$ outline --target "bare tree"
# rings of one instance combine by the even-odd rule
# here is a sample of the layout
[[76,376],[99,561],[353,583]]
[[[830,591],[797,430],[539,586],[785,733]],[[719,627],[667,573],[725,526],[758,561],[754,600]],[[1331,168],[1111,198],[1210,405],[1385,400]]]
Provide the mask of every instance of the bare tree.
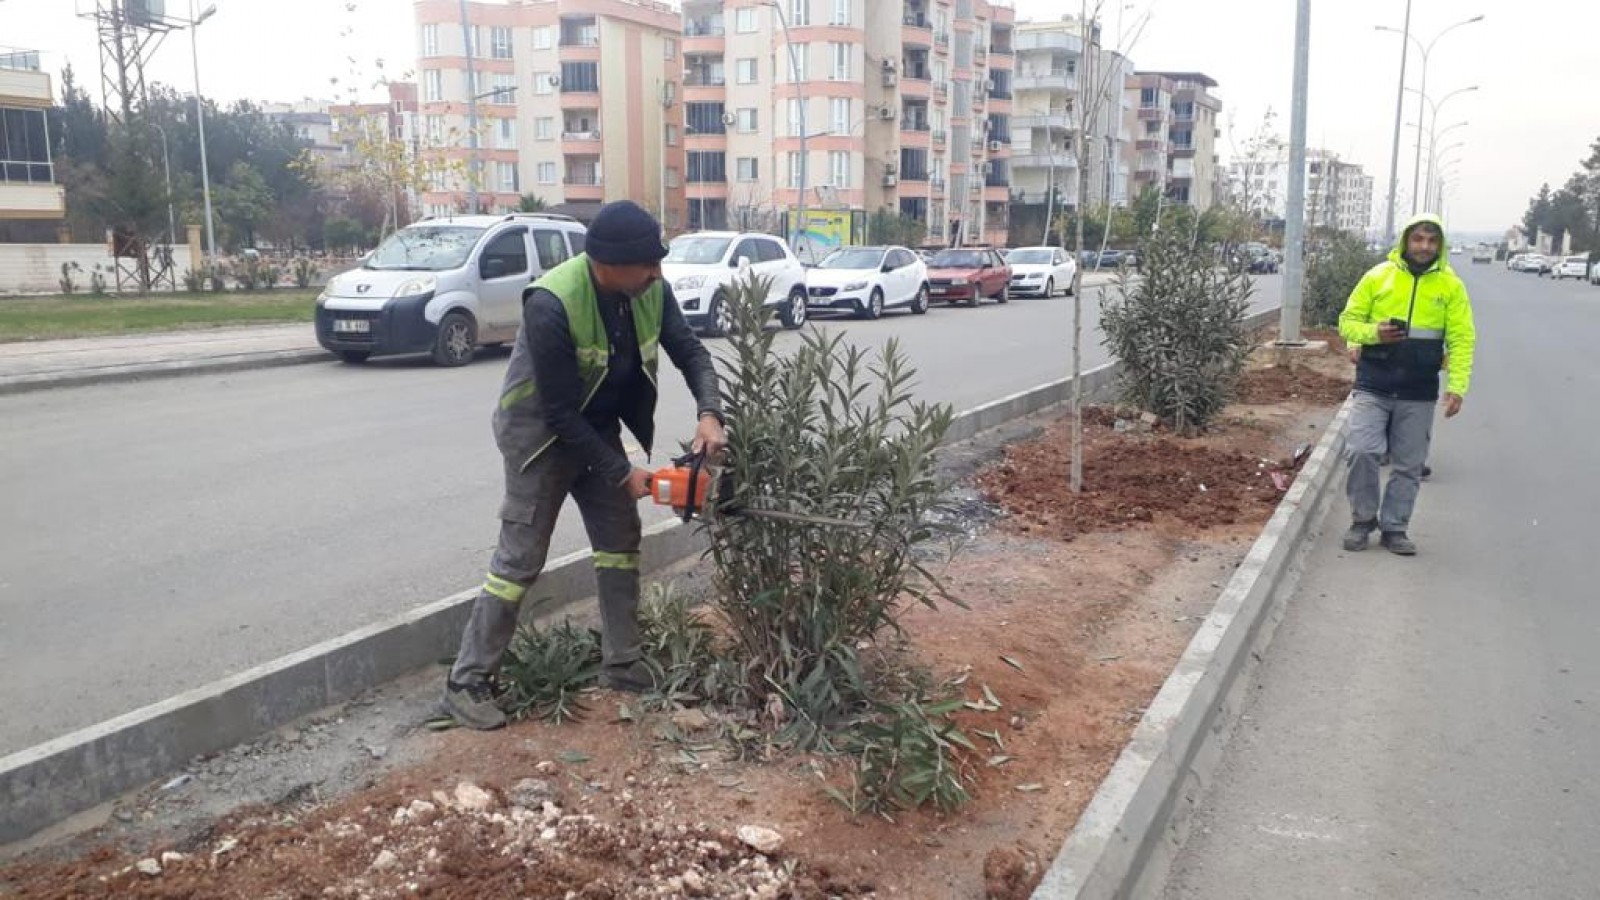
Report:
[[1135,20],[1127,41],[1121,33],[1112,52],[1117,58],[1115,66],[1103,66],[1107,71],[1099,72],[1102,52],[1097,27],[1106,0],[1095,0],[1091,14],[1088,0],[1080,0],[1079,25],[1083,51],[1079,85],[1088,84],[1090,92],[1086,99],[1080,86],[1078,106],[1082,115],[1076,131],[1076,154],[1078,161],[1077,207],[1074,251],[1077,256],[1073,282],[1073,312],[1070,487],[1074,493],[1082,491],[1083,444],[1082,435],[1082,366],[1081,362],[1083,293],[1082,286],[1085,199],[1089,190],[1086,150],[1088,146],[1086,132],[1095,128],[1106,105],[1114,79],[1119,114],[1124,60],[1131,54],[1149,21],[1148,9]]

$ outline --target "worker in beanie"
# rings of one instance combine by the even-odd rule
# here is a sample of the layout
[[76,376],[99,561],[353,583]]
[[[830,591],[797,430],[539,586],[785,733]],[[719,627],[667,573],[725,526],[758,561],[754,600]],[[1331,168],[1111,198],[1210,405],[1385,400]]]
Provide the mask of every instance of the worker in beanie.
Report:
[[494,729],[506,723],[496,676],[516,630],[520,607],[543,567],[559,512],[569,494],[576,502],[592,545],[597,579],[603,655],[602,686],[641,692],[653,686],[651,671],[643,661],[637,619],[641,525],[637,502],[649,494],[650,472],[629,462],[620,433],[624,424],[648,453],[653,441],[659,355],[662,350],[685,377],[696,402],[698,423],[693,446],[716,457],[726,446],[717,380],[711,357],[687,325],[660,272],[665,249],[659,223],[637,203],[622,201],[604,205],[587,231],[585,252],[549,270],[525,294],[523,320],[492,423],[506,472],[500,535],[485,584],[475,599],[445,691],[442,709],[467,728]]

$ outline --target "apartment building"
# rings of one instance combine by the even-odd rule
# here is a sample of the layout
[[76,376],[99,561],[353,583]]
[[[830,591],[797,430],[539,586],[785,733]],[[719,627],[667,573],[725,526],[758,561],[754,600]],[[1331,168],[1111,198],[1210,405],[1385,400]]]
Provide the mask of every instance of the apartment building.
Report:
[[413,82],[392,82],[387,86],[388,100],[382,103],[333,104],[328,110],[331,121],[330,139],[341,146],[346,154],[357,153],[357,145],[366,140],[385,140],[400,143],[414,149],[419,149],[420,129],[420,109],[417,84]]
[[[516,210],[523,194],[537,195],[550,209],[587,218],[605,202],[629,197],[655,212],[670,230],[680,229],[687,217],[683,200],[682,18],[674,7],[652,0],[478,0],[468,3],[465,31],[457,0],[418,0],[414,7],[419,41],[418,80],[423,152],[450,160],[452,167],[422,199],[426,213],[438,215],[468,210],[471,181],[476,171],[480,211]],[[469,125],[469,98],[476,98],[479,124],[475,135]]]
[[48,112],[54,101],[50,75],[41,71],[38,52],[0,50],[0,242],[56,242],[66,214],[63,188],[57,183],[50,147]]
[[794,229],[802,206],[808,214],[853,215],[858,222],[884,208],[927,223],[929,243],[1005,243],[1007,235],[1014,58],[1012,38],[1015,14],[1008,3],[979,0],[777,0],[763,5],[741,0],[684,0],[684,120],[689,228]]
[[[1082,23],[1072,18],[1057,21],[1017,23],[1015,30],[1016,68],[1012,148],[1012,218],[1022,224],[1017,240],[1036,241],[1044,237],[1046,216],[1079,206],[1080,176],[1086,176],[1087,204],[1125,205],[1128,196],[1129,164],[1126,151],[1130,135],[1125,83],[1134,68],[1130,59],[1101,45],[1097,28],[1085,39]],[[1079,129],[1084,131],[1083,160],[1079,160]]]
[[[1311,148],[1306,153],[1306,221],[1310,227],[1335,229],[1365,236],[1372,224],[1375,182],[1362,166],[1344,161],[1329,151]],[[1269,223],[1283,222],[1287,213],[1288,182],[1290,170],[1289,148],[1280,142],[1265,148],[1271,156],[1233,161],[1226,171],[1232,196],[1245,208],[1255,212]]]
[[1169,201],[1205,211],[1219,200],[1222,170],[1216,144],[1221,101],[1209,92],[1218,82],[1200,72],[1138,72],[1129,80],[1127,89],[1136,103],[1136,125],[1134,137],[1133,192],[1135,196],[1149,186],[1158,188]]

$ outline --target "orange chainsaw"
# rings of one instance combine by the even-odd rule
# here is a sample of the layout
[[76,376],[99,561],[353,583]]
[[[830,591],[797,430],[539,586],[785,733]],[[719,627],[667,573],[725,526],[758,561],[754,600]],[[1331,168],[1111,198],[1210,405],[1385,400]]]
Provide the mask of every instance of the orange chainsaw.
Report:
[[[695,517],[704,518],[713,478],[704,451],[674,458],[671,467],[659,469],[652,475],[650,485],[654,502],[659,505],[671,507],[686,523]],[[803,524],[868,530],[871,526],[865,523],[830,517],[739,505],[723,499],[715,508],[718,515],[759,518]],[[733,496],[732,471],[725,468],[720,471],[717,497],[726,498]]]

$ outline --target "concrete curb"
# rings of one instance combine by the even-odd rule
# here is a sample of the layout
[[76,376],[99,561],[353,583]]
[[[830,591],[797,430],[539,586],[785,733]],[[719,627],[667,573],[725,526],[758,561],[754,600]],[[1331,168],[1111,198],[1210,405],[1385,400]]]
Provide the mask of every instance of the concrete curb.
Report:
[[52,389],[257,369],[271,368],[336,360],[334,356],[318,347],[291,350],[254,352],[218,357],[100,367],[63,372],[41,373],[0,377],[0,396],[19,394]]
[[1170,863],[1183,843],[1194,810],[1221,757],[1224,733],[1237,716],[1240,699],[1233,690],[1248,680],[1241,677],[1266,648],[1297,578],[1307,531],[1320,520],[1333,496],[1345,444],[1344,429],[1349,412],[1348,401],[1327,427],[1317,447],[1231,580],[1147,710],[1133,735],[1060,850],[1033,896],[1034,900],[1079,900],[1154,896],[1162,889]]
[[[20,840],[58,821],[158,779],[194,757],[230,747],[429,664],[455,652],[476,587],[124,715],[0,759],[0,845]],[[981,432],[1070,399],[1071,378],[1062,378],[963,412],[954,419],[943,443],[959,443]],[[534,590],[529,614],[550,615],[593,596],[590,553],[587,549],[550,562]],[[641,573],[649,576],[706,549],[699,531],[673,520],[647,529],[642,545]],[[1113,361],[1084,373],[1086,399],[1098,399],[1113,390],[1121,366]],[[1246,322],[1255,328],[1277,313],[1255,313]]]

